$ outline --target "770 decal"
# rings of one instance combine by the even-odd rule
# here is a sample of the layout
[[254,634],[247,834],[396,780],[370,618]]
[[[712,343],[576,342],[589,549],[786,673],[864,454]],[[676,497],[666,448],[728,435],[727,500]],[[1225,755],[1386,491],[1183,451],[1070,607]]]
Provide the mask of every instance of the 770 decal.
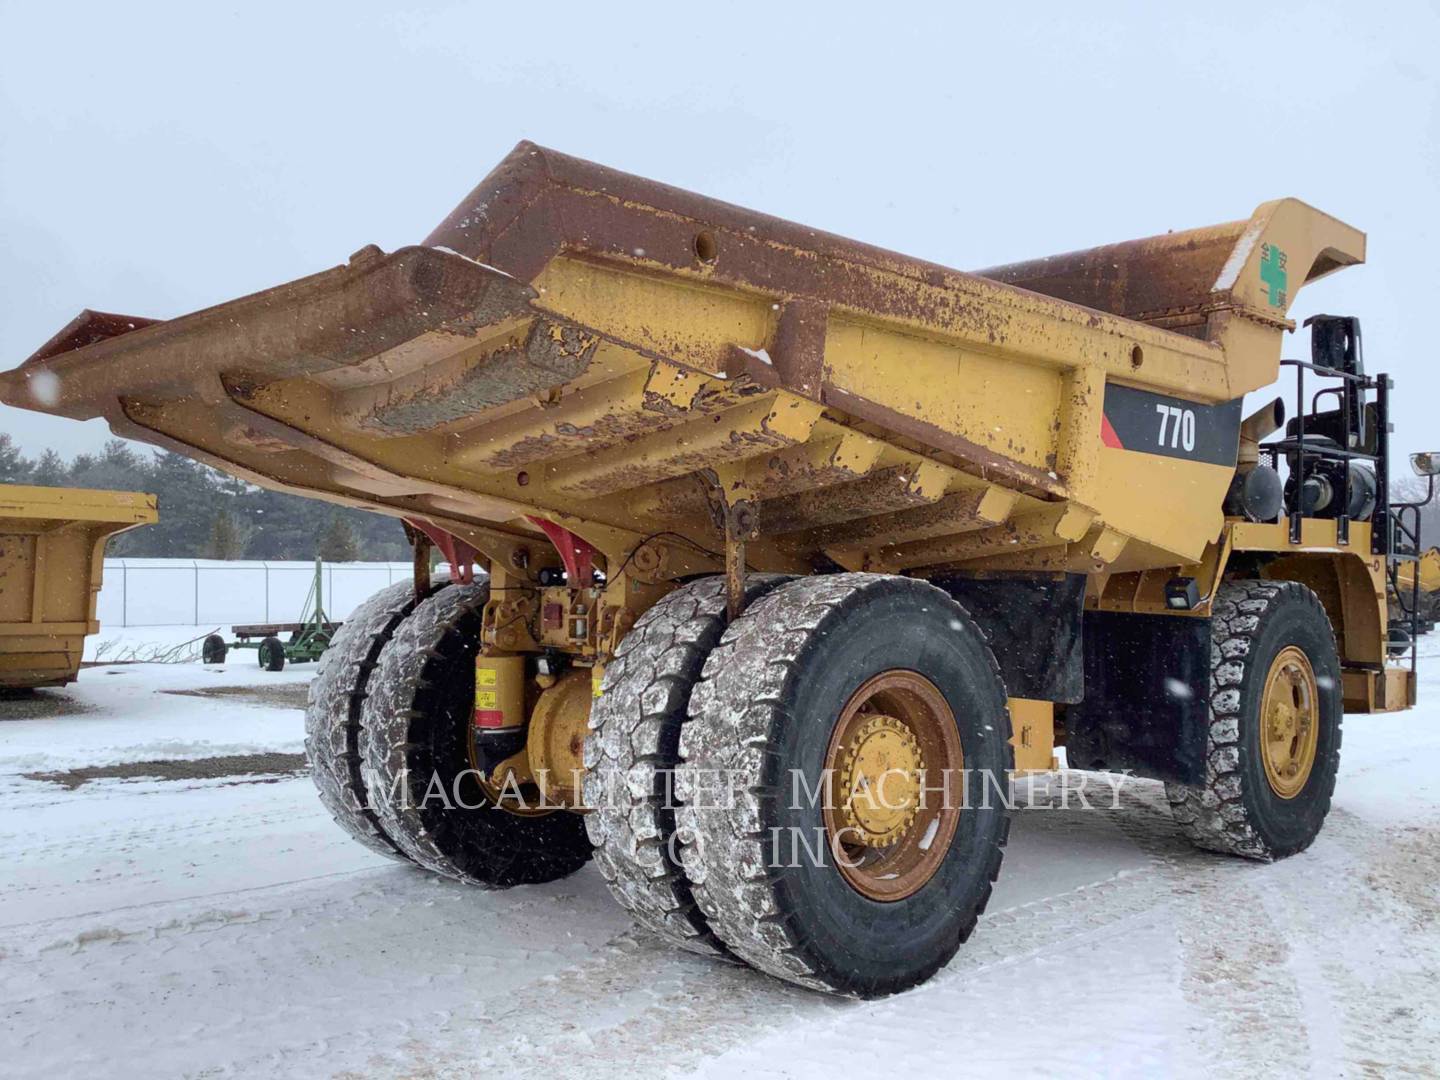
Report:
[[1186,408],[1157,402],[1154,407],[1160,418],[1157,445],[1163,449],[1166,445],[1167,426],[1170,432],[1169,448],[1174,449],[1182,449],[1187,453],[1193,453],[1195,446],[1196,418],[1193,408]]
[[1106,387],[1102,425],[1102,442],[1108,447],[1233,467],[1236,461],[1242,402],[1240,398],[1215,406],[1112,384]]

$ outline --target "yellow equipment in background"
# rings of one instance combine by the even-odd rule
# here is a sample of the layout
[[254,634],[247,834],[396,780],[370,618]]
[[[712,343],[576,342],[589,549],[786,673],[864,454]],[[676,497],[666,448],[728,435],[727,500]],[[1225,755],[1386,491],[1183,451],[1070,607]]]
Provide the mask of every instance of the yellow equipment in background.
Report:
[[76,678],[86,635],[97,633],[96,596],[101,586],[105,541],[121,531],[157,521],[156,496],[134,492],[0,485],[0,690],[62,685]]
[[1397,570],[1396,577],[1397,588],[1408,591],[1412,586],[1418,569],[1421,595],[1433,594],[1440,590],[1440,548],[1431,547],[1416,562],[1401,564]]
[[1440,548],[1431,547],[1415,561],[1400,562],[1396,567],[1393,585],[1389,591],[1390,603],[1391,635],[1396,647],[1404,643],[1407,632],[1426,633],[1432,631],[1440,610]]

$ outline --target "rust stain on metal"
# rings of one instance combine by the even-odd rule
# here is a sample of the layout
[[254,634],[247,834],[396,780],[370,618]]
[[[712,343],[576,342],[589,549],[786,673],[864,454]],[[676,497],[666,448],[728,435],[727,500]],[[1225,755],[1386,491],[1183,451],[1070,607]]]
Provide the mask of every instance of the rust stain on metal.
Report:
[[[803,548],[831,548],[845,546],[859,546],[880,541],[893,544],[991,527],[1004,519],[1014,501],[1013,494],[1003,489],[980,488],[948,494],[931,503],[889,514],[873,516],[815,529],[795,538]],[[986,517],[987,499],[994,503]]]
[[827,396],[824,404],[840,409],[913,441],[914,445],[942,451],[954,456],[962,469],[988,480],[1003,480],[1025,492],[1043,498],[1065,498],[1065,485],[1056,477],[966,439],[936,425],[853,395]]
[[825,525],[883,514],[934,501],[914,488],[914,468],[907,466],[884,468],[861,478],[817,489],[801,489],[785,497],[766,500],[759,507],[758,518],[762,533],[769,535],[788,533],[798,529]]
[[658,481],[684,475],[719,463],[740,460],[766,448],[790,445],[793,439],[764,430],[744,430],[730,429],[719,444],[703,444],[692,450],[681,447],[665,455],[658,455],[651,460],[630,462],[596,472],[587,476],[585,487],[591,494],[600,495],[640,488]]
[[615,410],[595,416],[585,423],[577,424],[561,419],[548,424],[543,414],[537,417],[537,426],[544,428],[477,456],[476,460],[487,467],[507,469],[561,458],[582,452],[593,453],[612,448],[648,434],[661,432],[698,417],[719,412],[765,392],[750,379],[729,380],[722,388],[702,387],[687,407],[682,407],[660,393],[647,389],[641,395],[638,408],[623,409],[618,402]]
[[1178,232],[985,269],[977,275],[1112,314],[1143,321],[1200,313],[1226,261],[1249,222],[1242,220],[1202,229]]
[[480,414],[496,406],[521,400],[541,391],[557,388],[581,376],[591,364],[599,337],[572,327],[537,319],[524,343],[493,351],[450,381],[425,387],[405,397],[394,398],[375,406],[369,415],[359,419],[360,426],[397,434],[421,433],[458,420]]
[[[987,302],[976,287],[977,277],[741,208],[522,142],[425,241],[446,246],[480,261],[499,266],[529,282],[563,249],[635,264],[640,250],[644,263],[722,283],[831,306],[967,330],[999,346],[1010,331],[1010,316]],[[696,258],[695,240],[701,230],[715,238],[716,256],[705,263]],[[1093,315],[1073,308],[1066,316],[1079,321]]]
[[153,325],[161,320],[96,311],[86,308],[36,351],[25,363],[35,363]]

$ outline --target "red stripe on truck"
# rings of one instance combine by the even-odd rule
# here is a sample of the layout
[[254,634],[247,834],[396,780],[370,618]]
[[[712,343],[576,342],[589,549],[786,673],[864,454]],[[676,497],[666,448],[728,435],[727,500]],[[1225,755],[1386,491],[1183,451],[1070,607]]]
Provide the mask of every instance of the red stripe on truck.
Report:
[[1123,444],[1107,416],[1102,413],[1101,435],[1103,444],[1108,447],[1114,448],[1125,449]]

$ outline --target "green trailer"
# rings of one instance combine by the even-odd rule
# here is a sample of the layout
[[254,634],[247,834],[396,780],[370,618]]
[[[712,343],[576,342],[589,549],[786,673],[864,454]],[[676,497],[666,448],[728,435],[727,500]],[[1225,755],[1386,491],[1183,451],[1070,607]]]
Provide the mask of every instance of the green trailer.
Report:
[[323,562],[317,557],[314,576],[299,622],[234,625],[231,629],[235,640],[228,642],[218,633],[209,635],[202,644],[202,661],[207,664],[223,664],[231,649],[256,649],[260,666],[269,671],[281,671],[287,663],[316,662],[328,647],[341,623],[330,620],[324,609],[323,586]]

